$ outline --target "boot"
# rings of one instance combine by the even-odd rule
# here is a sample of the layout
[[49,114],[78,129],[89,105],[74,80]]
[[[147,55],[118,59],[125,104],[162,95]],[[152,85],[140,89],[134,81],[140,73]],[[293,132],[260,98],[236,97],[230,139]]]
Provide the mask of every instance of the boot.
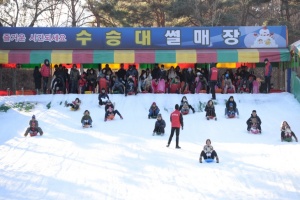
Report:
[[200,163],[202,163],[202,157],[200,157],[199,160]]
[[216,157],[216,162],[219,163],[219,159],[220,158]]
[[167,144],[166,147],[169,147],[170,144]]
[[181,147],[180,146],[176,146],[177,149],[181,149]]

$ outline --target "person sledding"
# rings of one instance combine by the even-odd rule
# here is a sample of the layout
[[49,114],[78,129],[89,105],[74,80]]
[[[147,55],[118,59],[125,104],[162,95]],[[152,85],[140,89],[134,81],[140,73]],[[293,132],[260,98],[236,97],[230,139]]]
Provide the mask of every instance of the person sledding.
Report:
[[213,161],[216,157],[216,162],[219,163],[219,159],[217,154],[215,150],[214,151],[212,144],[211,146],[211,141],[212,140],[208,139],[206,140],[206,144],[201,152],[199,160],[200,163],[202,163],[202,158],[203,156],[204,160],[212,159]]
[[162,119],[162,115],[159,113],[157,116],[157,121],[155,122],[155,126],[153,131],[153,135],[164,135],[165,131],[164,128],[165,130],[166,125],[165,121]]
[[231,118],[236,117],[234,116],[238,117],[239,116],[239,112],[237,108],[236,103],[234,100],[234,97],[232,96],[231,95],[226,103],[225,114],[226,117]]
[[106,104],[109,99],[109,97],[107,93],[106,92],[105,88],[102,88],[102,89],[98,96],[99,104],[100,106],[105,105],[106,105]]
[[283,121],[281,127],[281,141],[292,142],[294,136],[295,141],[298,142],[298,140],[296,136],[289,125],[286,121]]
[[195,113],[195,109],[189,104],[186,96],[183,96],[181,101],[180,104],[179,110],[180,110],[182,114],[187,114],[189,113],[189,109],[192,109],[193,113]]
[[71,103],[67,103],[67,100],[65,103],[66,108],[67,107],[71,106],[72,110],[76,111],[77,110],[79,109],[81,102],[82,101],[78,98],[77,98]]
[[154,101],[149,109],[148,119],[153,118],[157,118],[158,114],[160,111],[160,110],[156,104]]
[[117,113],[122,120],[123,118],[121,114],[120,114],[118,110],[115,110],[113,105],[110,100],[109,100],[106,105],[105,108],[105,114],[104,121],[115,119],[114,118]]
[[251,115],[249,119],[246,121],[247,127],[247,131],[255,134],[263,132],[261,130],[261,122],[262,124],[260,117],[257,115],[256,110],[253,110]]
[[216,116],[214,104],[212,100],[209,100],[206,105],[205,107],[206,117],[207,120],[215,118],[213,119],[217,120],[217,117]]
[[134,94],[136,95],[137,93],[137,88],[135,86],[135,81],[133,77],[133,76],[130,75],[127,80],[125,87],[125,96]]
[[87,110],[85,110],[84,114],[81,120],[82,126],[87,128],[88,127],[92,127],[92,119],[90,115],[90,112]]
[[35,115],[33,115],[31,120],[29,122],[29,126],[26,131],[24,135],[26,137],[30,132],[30,136],[36,136],[38,132],[41,135],[43,135],[43,132],[41,128],[39,127],[38,122],[35,117]]

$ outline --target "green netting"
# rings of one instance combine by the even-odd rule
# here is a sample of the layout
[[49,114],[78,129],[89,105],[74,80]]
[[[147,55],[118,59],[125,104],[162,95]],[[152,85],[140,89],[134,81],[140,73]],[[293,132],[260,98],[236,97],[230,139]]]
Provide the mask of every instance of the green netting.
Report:
[[37,64],[21,64],[21,68],[25,68],[26,69],[27,68],[28,69],[32,68],[33,70],[35,67],[36,66],[41,67],[41,64],[39,63]]
[[[271,62],[272,67],[279,67],[280,63],[278,62]],[[265,63],[256,63],[256,67],[258,68],[259,67],[265,67]]]
[[82,64],[82,65],[84,69],[88,69],[93,68],[94,69],[98,69],[99,65],[100,64]]
[[145,69],[150,68],[148,69],[153,69],[155,64],[140,64],[140,69]]
[[298,100],[299,103],[300,101],[300,80],[296,73],[294,72],[292,72],[291,81],[292,85],[290,86],[292,86],[291,91],[293,95],[294,93],[294,97]]

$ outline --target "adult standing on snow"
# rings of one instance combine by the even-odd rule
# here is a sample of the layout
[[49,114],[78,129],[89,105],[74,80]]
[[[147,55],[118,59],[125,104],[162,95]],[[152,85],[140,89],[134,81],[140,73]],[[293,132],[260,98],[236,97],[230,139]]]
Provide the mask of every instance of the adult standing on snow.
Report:
[[170,117],[171,125],[171,134],[170,134],[167,146],[168,148],[171,142],[175,131],[176,131],[176,148],[178,149],[182,148],[179,146],[179,142],[180,126],[181,126],[183,131],[183,119],[182,115],[179,110],[179,106],[177,103],[175,106],[175,111],[171,113]]
[[272,70],[272,66],[267,57],[266,59],[264,59],[265,66],[264,71],[265,80],[266,86],[266,93],[269,93],[271,86],[271,82]]
[[48,82],[50,75],[50,64],[48,59],[46,59],[45,58],[44,63],[41,68],[41,73],[43,80],[43,94],[47,94],[46,93]]
[[218,69],[216,68],[216,64],[213,64],[210,70],[209,77],[212,96],[212,100],[216,100],[215,87],[217,83],[218,77]]

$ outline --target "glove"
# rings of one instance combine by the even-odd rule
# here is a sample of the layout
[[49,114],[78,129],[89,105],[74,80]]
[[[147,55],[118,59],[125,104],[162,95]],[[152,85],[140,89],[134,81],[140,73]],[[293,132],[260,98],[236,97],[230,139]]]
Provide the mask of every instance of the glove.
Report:
[[27,137],[27,134],[25,132],[24,136]]

